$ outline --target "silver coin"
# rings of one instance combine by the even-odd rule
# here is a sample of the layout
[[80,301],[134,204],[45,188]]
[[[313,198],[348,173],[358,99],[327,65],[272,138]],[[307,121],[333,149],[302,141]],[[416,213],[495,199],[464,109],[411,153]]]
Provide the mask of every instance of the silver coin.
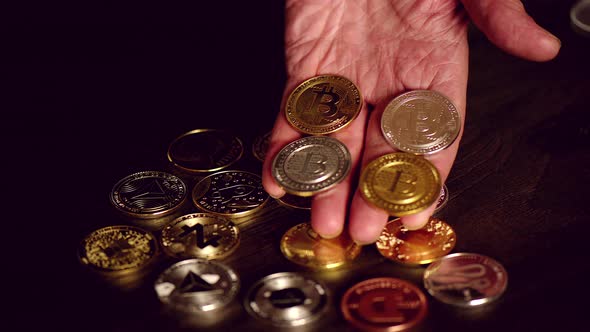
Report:
[[252,286],[248,292],[245,302],[245,307],[250,314],[257,318],[277,326],[298,326],[306,324],[319,318],[328,309],[328,297],[326,289],[324,285],[317,281],[299,274],[290,272],[282,272],[269,275],[261,279]]
[[144,171],[132,174],[122,179],[115,184],[110,195],[110,202],[120,211],[130,216],[141,218],[154,218],[169,214],[177,210],[184,201],[187,195],[187,188],[185,183],[179,178],[169,173],[158,171]]
[[192,194],[193,203],[199,208],[207,212],[230,217],[244,216],[253,213],[262,207],[268,201],[269,196],[264,190],[260,176],[249,172],[232,170],[219,172],[208,176],[204,178],[195,185]]
[[455,253],[443,257],[431,263],[425,271],[423,279],[424,286],[433,297],[442,302],[462,307],[476,306],[493,301],[503,294],[507,286],[508,275],[506,271],[502,265],[493,259],[482,255],[470,253]]
[[351,156],[346,146],[336,139],[322,136],[308,136],[295,141],[287,145],[278,153],[273,162],[272,173],[276,181],[286,192],[300,196],[311,196],[329,189],[344,180],[351,168]]
[[159,275],[154,285],[156,293],[161,302],[173,308],[182,312],[195,312],[197,313],[214,310],[228,305],[237,295],[239,288],[239,280],[236,274],[232,269],[225,265],[217,262],[200,259],[189,259],[178,262],[171,266]]
[[415,90],[403,94],[395,98],[387,105],[381,119],[381,126],[382,132],[387,141],[395,148],[402,151],[417,154],[429,154],[441,151],[453,143],[458,136],[461,126],[460,116],[456,108],[448,98],[437,92],[428,90]]
[[444,183],[443,185],[440,192],[434,212],[435,213],[439,212],[447,203],[449,199],[449,194],[447,186]]

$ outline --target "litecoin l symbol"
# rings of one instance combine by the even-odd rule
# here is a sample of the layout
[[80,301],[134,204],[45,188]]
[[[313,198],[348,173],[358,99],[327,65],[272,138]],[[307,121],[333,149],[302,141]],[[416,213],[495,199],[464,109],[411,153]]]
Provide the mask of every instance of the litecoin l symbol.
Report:
[[[337,105],[340,100],[339,94],[334,93],[333,87],[324,86],[321,91],[314,90],[313,93],[317,94],[311,107],[312,110],[317,109],[320,114],[324,117],[332,117],[337,114],[338,109]],[[329,99],[324,98],[326,95]]]
[[203,225],[197,224],[191,227],[187,226],[186,225],[182,226],[183,232],[178,236],[183,237],[188,235],[194,231],[196,234],[196,243],[199,248],[202,249],[210,245],[214,247],[220,246],[218,241],[221,239],[221,235],[215,235],[206,240],[205,241],[204,229]]

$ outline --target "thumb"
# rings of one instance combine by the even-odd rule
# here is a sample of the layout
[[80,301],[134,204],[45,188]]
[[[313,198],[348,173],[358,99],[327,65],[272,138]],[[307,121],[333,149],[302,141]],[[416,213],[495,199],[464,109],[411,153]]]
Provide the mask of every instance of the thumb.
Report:
[[521,1],[517,0],[462,0],[463,5],[474,23],[487,37],[490,41],[503,50],[510,54],[534,61],[547,61],[553,59],[557,54],[561,46],[560,40],[546,30],[537,25],[533,19],[527,14]]

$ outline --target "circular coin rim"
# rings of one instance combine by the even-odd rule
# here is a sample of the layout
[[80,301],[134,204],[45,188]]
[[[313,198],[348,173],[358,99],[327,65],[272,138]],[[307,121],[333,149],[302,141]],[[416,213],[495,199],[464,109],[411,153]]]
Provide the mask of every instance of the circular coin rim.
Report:
[[[277,202],[282,205],[287,207],[292,208],[304,210],[311,210],[311,206],[307,207],[297,206],[299,205],[292,204],[284,200],[285,195],[281,197],[276,199]],[[296,195],[288,194],[288,195],[297,197],[301,197]],[[304,198],[306,198],[307,197],[302,197]]]
[[[190,173],[208,173],[213,172],[227,168],[235,163],[240,160],[243,155],[244,151],[244,145],[241,139],[237,136],[232,134],[228,131],[219,129],[205,128],[203,129],[195,129],[185,133],[175,138],[169,145],[167,151],[167,159],[175,166],[181,169]],[[181,165],[174,161],[171,151],[172,146],[177,142],[187,136],[195,134],[202,133],[204,132],[217,132],[225,134],[235,139],[239,144],[240,148],[240,152],[236,158],[228,164],[214,168],[206,169],[195,169],[186,167]]]
[[272,131],[270,131],[260,136],[257,136],[252,144],[251,152],[256,159],[262,162],[264,162],[264,158],[261,158],[261,155],[259,154],[260,146],[267,136],[270,143],[270,136],[272,135]]
[[[441,211],[447,204],[449,200],[449,193],[448,188],[445,183],[442,186],[442,191],[444,191],[444,196],[445,194],[443,201],[440,205],[441,206],[436,206],[434,211],[433,214],[435,214]],[[436,201],[438,205],[438,197]]]
[[[350,79],[340,75],[325,74],[312,77],[302,82],[293,89],[288,98],[286,103],[284,113],[287,120],[292,127],[293,128],[302,133],[312,135],[323,135],[333,133],[349,126],[359,115],[362,109],[364,102],[364,100],[360,90]],[[295,125],[290,114],[293,113],[293,104],[296,104],[302,93],[308,89],[301,89],[300,93],[295,93],[301,88],[306,85],[311,85],[316,81],[320,81],[320,83],[328,83],[332,82],[331,80],[337,81],[340,80],[347,82],[358,92],[360,102],[353,116],[346,122],[342,125],[330,131],[319,131],[309,130],[309,131]],[[321,128],[319,126],[310,126],[308,127]]]

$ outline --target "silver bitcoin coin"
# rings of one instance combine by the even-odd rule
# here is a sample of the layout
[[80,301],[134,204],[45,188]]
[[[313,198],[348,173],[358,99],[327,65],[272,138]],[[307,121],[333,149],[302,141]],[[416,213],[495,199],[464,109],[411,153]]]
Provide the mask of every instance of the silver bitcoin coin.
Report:
[[403,94],[395,98],[387,105],[381,119],[381,126],[382,132],[387,141],[396,149],[415,154],[430,154],[443,150],[454,142],[459,134],[461,126],[460,116],[456,108],[448,98],[437,92],[428,90],[415,90]]
[[154,285],[156,294],[162,303],[182,312],[204,312],[213,310],[224,307],[234,300],[239,290],[239,280],[237,274],[229,267],[221,263],[196,258],[181,261],[171,266],[159,275]]
[[317,319],[323,315],[328,307],[328,295],[325,286],[315,280],[296,273],[284,272],[269,275],[256,282],[249,290],[245,300],[245,307],[251,315],[261,320],[277,326],[298,326],[306,324]]
[[308,136],[295,141],[287,145],[278,153],[273,162],[272,171],[273,176],[279,185],[288,193],[304,197],[313,195],[329,189],[344,180],[351,168],[351,156],[346,146],[336,139],[322,136]]
[[171,213],[177,210],[184,201],[187,195],[187,186],[181,179],[169,173],[158,171],[144,171],[132,174],[122,179],[114,185],[110,195],[110,201],[117,209],[125,214],[139,218],[157,218]]

